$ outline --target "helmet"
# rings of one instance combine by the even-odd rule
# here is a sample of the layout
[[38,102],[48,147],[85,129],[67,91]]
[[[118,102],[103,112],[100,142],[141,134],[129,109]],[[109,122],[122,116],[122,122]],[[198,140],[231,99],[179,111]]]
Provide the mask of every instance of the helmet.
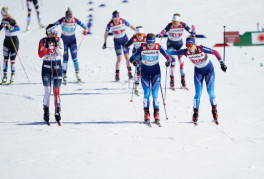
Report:
[[46,33],[47,35],[52,33],[57,34],[58,32],[58,26],[57,26],[54,24],[49,24],[46,29]]

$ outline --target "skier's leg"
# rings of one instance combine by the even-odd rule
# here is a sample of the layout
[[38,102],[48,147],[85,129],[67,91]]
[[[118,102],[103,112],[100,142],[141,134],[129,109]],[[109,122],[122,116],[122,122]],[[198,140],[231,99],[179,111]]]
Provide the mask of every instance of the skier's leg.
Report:
[[153,103],[154,113],[154,119],[156,120],[160,120],[159,115],[159,105],[158,92],[159,90],[161,77],[160,72],[158,73],[151,78],[152,88]]

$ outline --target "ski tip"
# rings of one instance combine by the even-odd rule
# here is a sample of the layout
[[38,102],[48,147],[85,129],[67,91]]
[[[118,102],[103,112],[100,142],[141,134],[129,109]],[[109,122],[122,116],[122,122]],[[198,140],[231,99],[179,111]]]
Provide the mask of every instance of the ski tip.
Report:
[[166,106],[166,103],[162,104],[165,106]]
[[130,100],[130,102],[133,102],[133,100]]
[[61,123],[58,123],[58,126],[61,126]]

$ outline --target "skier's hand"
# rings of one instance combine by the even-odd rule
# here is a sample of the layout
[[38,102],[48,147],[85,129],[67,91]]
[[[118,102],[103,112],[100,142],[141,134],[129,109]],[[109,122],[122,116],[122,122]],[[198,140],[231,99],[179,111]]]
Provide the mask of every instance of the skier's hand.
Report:
[[104,49],[102,50],[106,49],[106,42],[104,42],[102,49]]
[[83,33],[85,35],[87,35],[88,31],[84,30]]
[[157,37],[162,38],[163,36],[163,34],[161,33],[157,35],[159,36]]
[[50,45],[51,39],[49,38],[46,39],[45,48],[48,49],[49,47],[49,43]]
[[57,41],[55,37],[53,37],[52,36],[51,41],[54,45],[54,47],[57,47]]
[[127,49],[126,45],[125,47],[124,45],[123,50],[126,51]]
[[223,63],[225,62],[221,62],[220,64],[221,66],[221,68],[225,73],[227,69],[227,66]]
[[5,25],[5,29],[8,30],[11,28],[7,25]]
[[166,61],[165,64],[166,67],[169,67],[170,66],[170,62]]
[[193,24],[192,26],[192,31],[195,32],[196,30],[196,28]]
[[137,61],[134,61],[132,62],[135,67],[139,64],[138,63]]

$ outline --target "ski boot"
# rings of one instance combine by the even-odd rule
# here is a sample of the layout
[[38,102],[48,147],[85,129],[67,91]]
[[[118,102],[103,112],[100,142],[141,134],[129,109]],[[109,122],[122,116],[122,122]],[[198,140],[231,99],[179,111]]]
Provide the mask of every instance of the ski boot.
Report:
[[2,85],[5,85],[7,81],[7,72],[4,72],[3,74]]
[[116,70],[116,73],[115,78],[116,82],[119,82],[120,81],[119,74],[119,70]]
[[170,76],[170,87],[173,88],[174,88],[174,76]]
[[139,82],[137,80],[135,83],[135,93],[138,97],[139,95]]
[[196,108],[194,108],[193,119],[192,120],[195,125],[198,125],[198,122],[197,124],[198,120],[198,109]]
[[149,108],[144,108],[144,118],[145,124],[148,124],[146,125],[151,126],[150,121],[150,117]]
[[212,114],[216,124],[219,125],[218,119],[218,115],[216,105],[212,105]]
[[56,107],[55,112],[55,117],[56,121],[60,127],[61,124],[60,123],[61,118],[60,111],[60,107]]
[[181,83],[184,88],[186,88],[185,76],[181,76]]
[[161,127],[159,113],[159,109],[154,109],[154,115],[155,123],[160,127]]
[[128,76],[129,80],[132,80],[133,79],[132,72],[130,71],[132,71],[131,67],[127,67],[128,71]]
[[67,82],[67,73],[65,72],[63,72],[63,84],[65,84],[66,86]]
[[11,85],[14,81],[15,77],[15,72],[12,72],[11,74],[10,83]]
[[76,77],[79,84],[81,81],[79,74],[79,71],[76,71]]
[[50,125],[49,120],[49,108],[47,107],[42,108],[44,109],[44,115],[43,117],[44,121],[48,124],[46,125]]

